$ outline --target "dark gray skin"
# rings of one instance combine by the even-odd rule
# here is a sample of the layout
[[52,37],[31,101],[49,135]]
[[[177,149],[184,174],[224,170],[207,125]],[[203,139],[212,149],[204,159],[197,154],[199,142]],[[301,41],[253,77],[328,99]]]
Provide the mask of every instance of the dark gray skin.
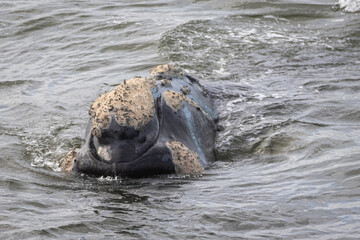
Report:
[[[91,130],[93,126],[90,120],[85,136],[85,143],[78,152],[71,171],[96,176],[142,177],[151,175],[179,173],[184,174],[201,174],[201,170],[193,170],[191,166],[207,168],[209,162],[216,160],[214,147],[215,143],[217,114],[212,101],[207,92],[197,79],[180,73],[174,68],[168,65],[162,65],[171,69],[158,72],[151,78],[156,80],[156,84],[151,88],[155,109],[155,113],[151,120],[139,129],[126,125],[121,125],[112,117],[109,127],[101,132],[101,136],[95,136]],[[187,100],[182,101],[182,107],[176,111],[165,101],[163,93],[168,90],[178,92],[182,96],[186,96]],[[183,144],[185,151],[177,151],[169,145],[174,142]],[[100,146],[109,149],[106,159],[98,155]],[[186,162],[190,158],[192,162]]]

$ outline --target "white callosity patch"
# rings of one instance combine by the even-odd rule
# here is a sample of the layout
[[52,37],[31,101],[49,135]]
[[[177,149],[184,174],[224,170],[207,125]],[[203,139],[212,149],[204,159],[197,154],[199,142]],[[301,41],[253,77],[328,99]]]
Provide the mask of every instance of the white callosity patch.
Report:
[[[156,79],[158,79],[161,85],[171,85],[171,79],[162,76],[179,76],[181,71],[170,65],[166,64],[155,67],[151,70],[149,78],[144,78],[136,77],[130,80],[126,80],[110,92],[105,92],[97,98],[91,106],[89,113],[91,117],[92,127],[91,134],[100,139],[103,131],[109,128],[113,118],[121,126],[130,126],[137,130],[139,130],[147,124],[155,115],[155,107],[154,98],[152,94],[152,88],[156,87]],[[192,151],[181,143],[174,141],[170,141],[165,144],[171,149],[177,173],[188,174],[198,174],[204,171],[197,153]],[[161,95],[167,105],[176,113],[184,106],[185,102],[206,114],[197,103],[186,96],[190,91],[189,87],[183,86],[180,93],[170,90],[165,91]],[[67,154],[62,163],[61,167],[63,171],[71,171],[76,157],[76,151],[74,150]],[[97,153],[103,160],[110,161],[112,154],[111,146],[101,145],[96,148]]]
[[181,74],[181,71],[174,66],[168,64],[164,64],[153,68],[150,72],[150,75],[153,76],[161,75],[162,74],[172,76],[176,76]]
[[126,80],[113,90],[103,94],[93,103],[89,112],[92,120],[92,134],[97,137],[101,137],[101,131],[108,128],[110,126],[111,118],[114,117],[118,124],[122,126],[129,126],[133,127],[137,130],[141,129],[144,126],[151,120],[155,113],[154,100],[151,91],[151,87],[155,85],[155,81],[150,79],[142,78],[134,78],[129,80]]
[[168,90],[162,93],[162,97],[165,101],[168,106],[175,112],[182,108],[183,104],[183,102],[185,99],[185,95],[181,93],[172,91],[173,90]]
[[170,141],[166,143],[166,146],[170,149],[172,153],[172,157],[175,168],[176,173],[181,174],[199,174],[203,173],[204,169],[200,162],[200,159],[197,153],[191,150],[183,144],[181,142],[175,141]]
[[110,146],[99,146],[97,149],[97,153],[102,159],[106,161],[110,161],[111,159],[111,151]]
[[62,161],[61,165],[60,166],[62,170],[63,171],[68,172],[72,171],[74,163],[74,161],[76,157],[77,153],[75,149],[74,149],[68,153],[67,154]]
[[187,102],[200,110],[201,110],[201,107],[195,102],[187,97],[182,93],[173,91],[172,90],[168,90],[164,92],[163,91],[162,96],[168,106],[175,112],[176,112],[182,108],[184,101],[188,101]]

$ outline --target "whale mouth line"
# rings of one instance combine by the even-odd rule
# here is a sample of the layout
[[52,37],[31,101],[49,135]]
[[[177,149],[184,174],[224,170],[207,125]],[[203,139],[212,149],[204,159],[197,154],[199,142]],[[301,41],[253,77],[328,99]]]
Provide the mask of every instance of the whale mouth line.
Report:
[[91,136],[89,146],[90,144],[89,152],[93,158],[97,160],[102,162],[110,164],[108,163],[111,163],[105,160],[99,156],[96,150],[96,148],[93,141],[94,137],[95,136]]
[[96,136],[91,136],[89,144],[89,154],[95,159],[104,163],[111,165],[115,164],[116,165],[125,165],[140,160],[145,154],[149,152],[149,151],[157,142],[160,135],[162,123],[162,112],[161,107],[162,106],[157,103],[161,102],[161,97],[158,97],[157,101],[155,105],[156,111],[156,115],[154,115],[158,118],[157,125],[157,130],[156,137],[153,139],[151,144],[147,147],[145,151],[143,151],[140,155],[135,158],[128,161],[123,162],[111,160],[107,160],[102,157],[99,155],[94,143],[94,137]]
[[106,160],[100,156],[99,155],[97,152],[93,142],[93,138],[91,139],[89,153],[93,158],[104,163],[111,165],[115,164],[116,165],[125,165],[138,160],[142,158],[156,143],[158,139],[159,133],[159,131],[155,140],[153,144],[152,144],[139,156],[129,161],[123,162],[110,161]]

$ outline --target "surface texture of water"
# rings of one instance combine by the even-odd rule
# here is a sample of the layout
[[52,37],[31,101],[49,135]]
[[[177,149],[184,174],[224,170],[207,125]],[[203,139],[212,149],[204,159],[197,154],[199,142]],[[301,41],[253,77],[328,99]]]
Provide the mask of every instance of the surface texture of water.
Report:
[[[89,1],[69,0],[13,1],[1,0],[0,6],[0,239],[316,239],[357,239],[360,235],[360,30],[359,1],[339,1],[338,6],[332,0],[296,1],[289,0],[259,1],[210,0],[206,1]],[[170,62],[203,80],[215,97],[224,130],[217,137],[218,160],[200,177],[163,176],[143,179],[97,179],[61,173],[58,166],[65,153],[81,145],[88,119],[87,112],[92,101],[101,93],[112,88],[125,79],[138,75],[147,75],[152,66]]]

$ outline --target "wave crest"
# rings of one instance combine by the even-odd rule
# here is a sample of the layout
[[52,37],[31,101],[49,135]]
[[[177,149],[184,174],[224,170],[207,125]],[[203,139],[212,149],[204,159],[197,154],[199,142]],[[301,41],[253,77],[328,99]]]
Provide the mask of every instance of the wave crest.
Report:
[[338,8],[343,10],[347,12],[359,12],[360,10],[360,0],[338,0],[338,2],[334,5]]

